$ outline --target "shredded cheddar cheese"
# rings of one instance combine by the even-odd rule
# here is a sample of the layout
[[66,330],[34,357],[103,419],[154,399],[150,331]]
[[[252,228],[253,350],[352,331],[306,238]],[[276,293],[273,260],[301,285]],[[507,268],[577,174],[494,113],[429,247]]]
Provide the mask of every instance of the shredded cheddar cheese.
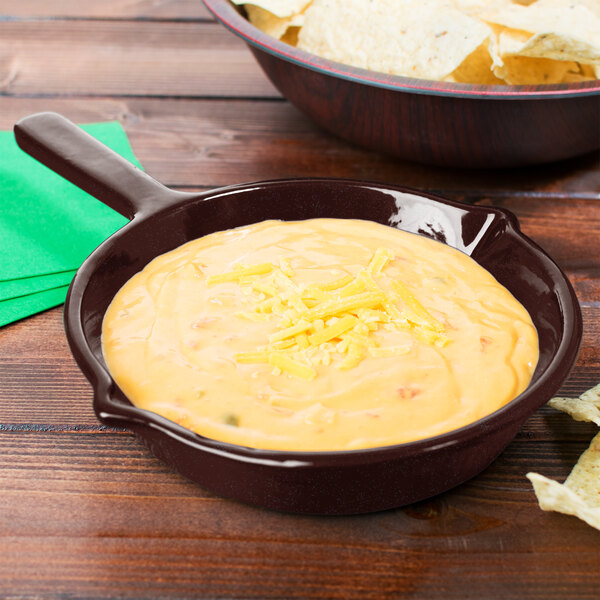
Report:
[[442,324],[429,314],[426,310],[402,282],[395,280],[393,284],[394,289],[406,306],[408,313],[407,318],[415,324],[431,329],[438,332],[442,332],[443,328]]
[[382,248],[378,248],[374,254],[367,268],[367,272],[370,274],[376,274],[380,273],[383,268],[388,261],[395,256],[391,250]]
[[430,314],[403,282],[394,279],[391,291],[386,292],[375,280],[395,254],[387,248],[377,248],[367,265],[354,276],[347,275],[327,283],[296,284],[290,258],[280,258],[279,265],[264,263],[252,266],[238,265],[230,272],[208,276],[207,284],[236,282],[243,286],[249,286],[255,300],[250,310],[240,311],[236,315],[249,320],[277,320],[277,329],[268,337],[268,343],[253,352],[238,354],[234,357],[237,362],[248,364],[267,364],[274,367],[273,373],[283,373],[309,380],[316,376],[315,365],[336,363],[340,369],[351,369],[362,361],[365,356],[378,357],[400,356],[410,352],[410,345],[381,347],[375,335],[381,329],[399,329],[411,331],[416,339],[426,344],[444,345],[448,341],[442,324]]
[[273,334],[268,338],[271,343],[289,338],[305,332],[311,326],[309,322],[303,319],[301,319],[297,324],[280,330]]
[[348,314],[339,319],[334,323],[315,333],[308,338],[310,344],[316,346],[329,341],[340,336],[340,335],[353,328],[358,322],[358,318],[350,314]]
[[348,284],[353,281],[352,276],[348,275],[336,280],[329,283],[322,284],[316,285],[311,285],[307,287],[306,292],[312,289],[314,289],[322,292],[335,290],[340,288]]
[[270,352],[268,359],[269,364],[280,369],[285,372],[307,380],[313,379],[316,375],[316,371],[310,367],[302,364],[292,359],[288,356],[280,352]]

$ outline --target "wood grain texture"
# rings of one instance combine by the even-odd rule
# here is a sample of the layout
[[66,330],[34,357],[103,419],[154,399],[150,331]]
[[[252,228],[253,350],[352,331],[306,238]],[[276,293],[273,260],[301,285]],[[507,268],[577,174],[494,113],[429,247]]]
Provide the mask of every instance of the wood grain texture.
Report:
[[3,0],[0,9],[2,15],[9,15],[13,18],[94,19],[133,19],[160,20],[165,19],[192,20],[212,20],[212,17],[201,0],[138,0],[134,1],[126,0],[104,0],[100,2],[95,2],[75,0]]
[[[519,219],[522,231],[542,247],[568,274],[581,303],[596,303],[600,297],[600,240],[598,234],[600,230],[600,197],[585,199],[578,199],[570,195],[550,197],[541,195],[524,197],[517,194],[510,197],[488,197],[479,203],[504,207],[515,213]],[[594,327],[591,321],[587,327]]]
[[[131,433],[99,425],[92,409],[92,390],[68,352],[60,307],[0,329],[0,598],[24,600],[196,598],[362,598],[597,600],[600,587],[600,533],[572,517],[540,511],[525,473],[532,469],[562,482],[598,428],[546,407],[533,414],[501,456],[480,476],[438,497],[400,509],[356,517],[324,518],[281,514],[246,506],[214,495],[165,468]],[[556,164],[524,169],[475,171],[429,167],[362,150],[321,131],[277,94],[240,40],[212,21],[200,0],[76,2],[69,0],[4,0],[0,9],[0,129],[9,129],[22,115],[52,109],[80,123],[118,119],[125,127],[138,158],[150,174],[173,188],[202,190],[242,182],[297,176],[353,177],[409,185],[463,201],[507,207],[518,215],[523,231],[548,251],[573,281],[584,315],[584,337],[578,363],[559,393],[574,397],[600,381],[600,161],[597,153]]]
[[[511,572],[500,589],[504,597],[563,598],[567,584],[553,569],[559,547],[567,556],[573,579],[568,588],[582,598],[592,598],[590,586],[598,578],[593,568],[600,556],[600,550],[590,553],[588,545],[597,543],[598,533],[572,518],[540,513],[525,475],[534,462],[549,476],[563,479],[585,445],[582,441],[560,447],[515,441],[487,471],[477,478],[437,498],[401,509],[358,517],[330,518],[303,517],[269,512],[220,499],[166,470],[131,436],[114,433],[5,433],[0,439],[0,474],[5,484],[0,500],[7,507],[0,522],[0,541],[8,553],[0,568],[0,591],[13,580],[27,581],[31,589],[59,594],[66,592],[103,597],[119,594],[129,596],[191,594],[201,592],[203,596],[303,598],[307,597],[378,598],[416,591],[428,598],[486,597],[490,576]],[[464,595],[464,581],[469,581],[469,596]],[[118,577],[110,573],[118,564]],[[42,543],[32,545],[34,536]]]
[[95,21],[49,20],[0,21],[0,93],[7,95],[98,95],[141,96],[150,94],[162,96],[192,96],[279,97],[241,41],[218,24],[210,22]]
[[[240,183],[278,178],[324,176],[382,181],[415,187],[470,202],[508,202],[513,210],[520,212],[524,202],[559,229],[565,219],[570,234],[575,223],[569,220],[580,218],[584,225],[590,215],[596,224],[595,201],[600,199],[600,154],[592,154],[561,163],[526,169],[502,170],[479,170],[438,168],[397,159],[358,148],[323,132],[286,102],[236,100],[129,98],[20,98],[0,97],[0,129],[10,129],[18,119],[32,113],[49,110],[58,112],[78,123],[118,119],[127,131],[134,151],[148,173],[167,185],[175,187],[211,188]],[[578,214],[571,214],[569,206],[573,198],[582,200]],[[560,213],[556,215],[544,206],[553,199]]]

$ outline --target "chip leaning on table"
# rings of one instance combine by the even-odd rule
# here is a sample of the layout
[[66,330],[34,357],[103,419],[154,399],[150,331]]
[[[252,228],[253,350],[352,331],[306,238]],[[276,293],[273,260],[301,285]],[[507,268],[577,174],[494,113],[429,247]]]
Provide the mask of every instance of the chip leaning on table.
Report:
[[[526,475],[532,483],[541,508],[548,511],[555,511],[576,516],[595,528],[600,530],[600,432],[591,441],[589,448],[582,455],[565,482],[561,484],[538,473],[531,472]],[[570,415],[576,420],[592,422],[600,426],[600,383],[593,388],[585,392],[578,399],[557,397],[550,400],[549,405]]]

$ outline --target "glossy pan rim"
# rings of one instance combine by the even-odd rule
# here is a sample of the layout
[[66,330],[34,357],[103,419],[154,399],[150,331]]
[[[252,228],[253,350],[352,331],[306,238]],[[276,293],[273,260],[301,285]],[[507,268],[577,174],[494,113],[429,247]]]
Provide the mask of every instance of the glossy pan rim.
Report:
[[326,59],[289,45],[270,36],[255,27],[236,10],[229,0],[202,0],[214,17],[228,29],[252,46],[273,56],[302,67],[341,79],[385,89],[417,94],[490,100],[531,100],[547,98],[562,99],[600,94],[600,79],[571,83],[530,85],[481,85],[434,81],[380,73],[346,65]]

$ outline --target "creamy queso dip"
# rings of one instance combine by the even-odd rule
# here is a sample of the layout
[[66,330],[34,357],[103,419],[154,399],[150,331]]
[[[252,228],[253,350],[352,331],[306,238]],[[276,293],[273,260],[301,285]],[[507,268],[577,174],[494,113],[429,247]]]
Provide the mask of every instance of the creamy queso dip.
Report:
[[155,412],[206,437],[256,448],[288,450],[343,450],[390,445],[430,437],[468,424],[502,407],[527,387],[538,360],[537,330],[523,306],[483,268],[462,252],[427,238],[368,221],[333,219],[315,219],[295,222],[267,221],[202,237],[156,258],[122,287],[106,311],[101,344],[112,377],[134,405]]

